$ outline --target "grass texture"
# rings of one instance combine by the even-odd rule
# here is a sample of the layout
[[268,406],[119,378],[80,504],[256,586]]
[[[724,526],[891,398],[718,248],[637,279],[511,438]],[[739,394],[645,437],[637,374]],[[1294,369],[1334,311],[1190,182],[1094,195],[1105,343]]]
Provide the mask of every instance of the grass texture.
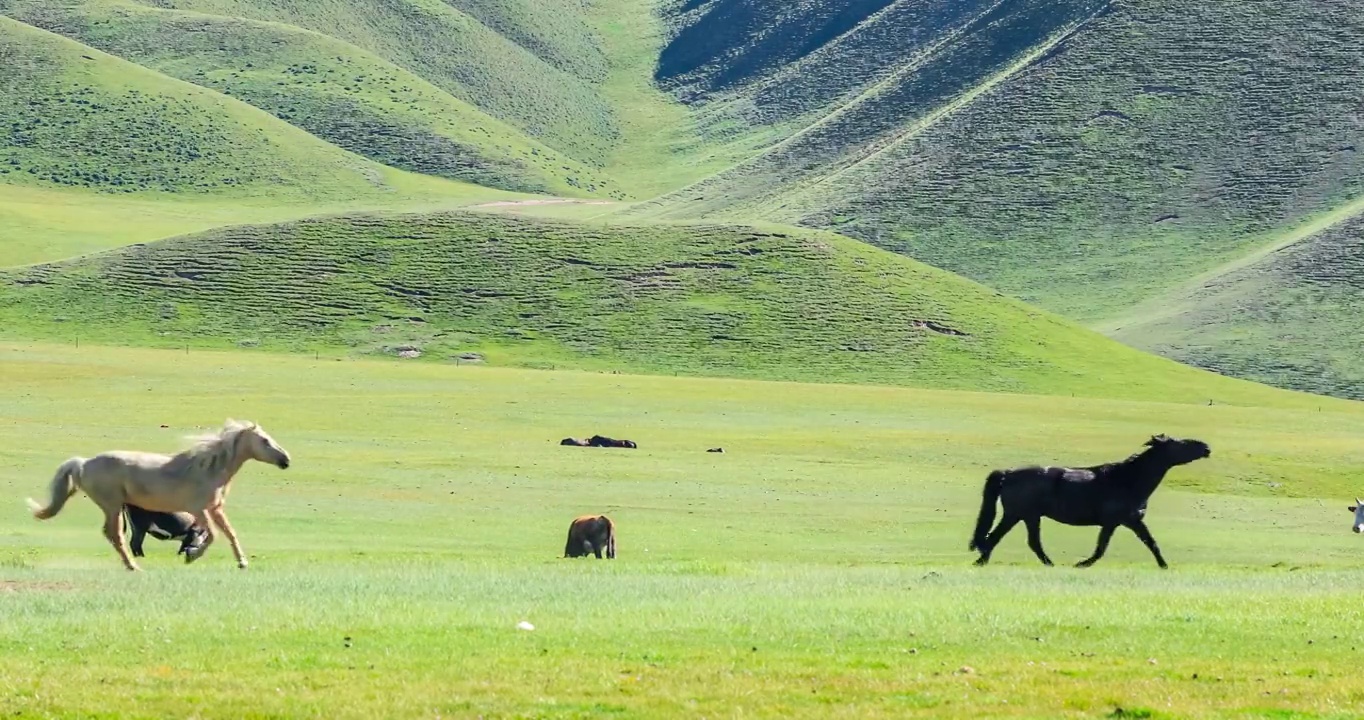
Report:
[[[1345,718],[1364,700],[1354,679],[1359,625],[1357,543],[1344,508],[1363,460],[1356,440],[1364,425],[1358,406],[1337,401],[1320,410],[1121,401],[304,359],[263,354],[156,351],[11,343],[0,347],[0,444],[0,489],[13,501],[0,514],[0,709],[45,717],[475,717],[962,717]],[[230,416],[259,420],[296,458],[288,472],[251,464],[238,479],[228,507],[254,563],[238,572],[222,545],[188,568],[176,561],[172,544],[150,541],[142,576],[127,575],[99,534],[95,507],[81,496],[43,525],[28,517],[20,498],[38,493],[62,458],[118,447],[173,450],[180,436]],[[1038,566],[1020,536],[1007,538],[989,568],[972,568],[965,543],[988,469],[1025,462],[1090,463],[1126,456],[1146,435],[1162,431],[1210,441],[1214,457],[1174,471],[1152,502],[1149,521],[1173,568],[1160,572],[1135,538],[1119,533],[1106,560],[1089,571]],[[619,524],[617,561],[561,560],[564,527],[583,512],[608,512]],[[1042,534],[1053,557],[1071,563],[1089,553],[1095,533],[1048,523]],[[635,439],[637,452],[559,447],[558,437],[596,432]]]
[[501,365],[582,368],[832,382],[905,384],[945,388],[1140,397],[1176,392],[1224,402],[1251,402],[1269,390],[1142,353],[944,272],[832,234],[778,227],[601,225],[515,216],[491,212],[343,217],[213,231],[61,263],[37,265],[0,274],[0,331],[10,338],[35,337],[84,342],[415,355],[437,363],[469,358]]

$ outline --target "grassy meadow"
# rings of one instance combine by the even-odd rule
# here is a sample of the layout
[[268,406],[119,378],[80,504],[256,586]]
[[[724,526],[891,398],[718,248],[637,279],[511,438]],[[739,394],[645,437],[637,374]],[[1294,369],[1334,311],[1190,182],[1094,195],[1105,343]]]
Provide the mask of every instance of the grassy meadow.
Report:
[[[0,713],[25,717],[1184,717],[1345,718],[1364,701],[1356,670],[1364,612],[1358,601],[1358,544],[1344,507],[1357,490],[1364,412],[1355,404],[1325,399],[1316,408],[1272,391],[1255,407],[520,370],[421,363],[316,359],[254,352],[185,352],[9,343],[0,354],[0,570]],[[113,448],[176,450],[181,435],[214,426],[227,416],[259,420],[296,458],[287,472],[253,463],[238,478],[228,508],[254,564],[238,572],[224,541],[194,566],[177,562],[174,544],[149,539],[143,574],[127,574],[100,535],[94,505],[78,495],[60,516],[41,525],[28,516],[22,498],[39,495],[61,459]],[[1058,567],[1040,567],[1017,532],[1006,539],[989,568],[974,568],[965,546],[988,469],[1027,462],[1089,463],[1122,458],[1155,432],[1198,437],[1213,445],[1213,458],[1174,471],[1152,501],[1149,521],[1173,568],[1161,572],[1133,536],[1120,531],[1104,561],[1089,571],[1066,567],[1089,553],[1096,531],[1046,524],[1042,536]],[[561,560],[564,529],[573,515],[607,511],[618,523],[617,560]],[[597,433],[635,439],[638,451],[559,447],[560,437]]]
[[[1249,382],[1364,397],[1357,351],[1361,174],[1359,97],[1363,3],[1040,0],[944,2],[723,0],[0,0],[0,718],[94,718],[1349,718],[1364,708],[1361,546],[1345,506],[1364,491],[1364,405]],[[294,454],[289,471],[252,463],[237,479],[228,509],[252,563],[238,571],[225,540],[187,567],[170,543],[148,538],[142,574],[124,571],[84,496],[42,524],[27,512],[64,458],[120,448],[170,452],[229,417],[258,421]],[[966,548],[989,470],[1031,463],[1086,465],[1122,459],[1157,432],[1208,441],[1213,457],[1172,471],[1147,516],[1171,568],[1164,572],[1126,529],[1094,569],[1071,566],[1091,553],[1098,529],[1043,525],[1043,541],[1058,567],[1041,567],[1017,528],[981,569]],[[618,559],[561,559],[568,521],[602,511],[618,523]],[[638,441],[637,451],[559,447],[561,437],[601,434]]]

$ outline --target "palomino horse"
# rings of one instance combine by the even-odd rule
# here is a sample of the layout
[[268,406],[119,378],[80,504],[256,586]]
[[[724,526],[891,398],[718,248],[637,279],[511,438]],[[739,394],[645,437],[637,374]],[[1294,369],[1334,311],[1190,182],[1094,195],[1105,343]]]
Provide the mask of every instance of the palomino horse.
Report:
[[135,451],[108,451],[87,459],[75,456],[60,465],[50,485],[50,501],[46,508],[30,498],[28,503],[35,517],[41,521],[56,516],[76,490],[84,491],[104,512],[104,533],[129,571],[140,570],[125,547],[121,517],[125,503],[156,512],[189,512],[206,532],[203,542],[186,552],[186,563],[199,559],[214,540],[214,524],[226,535],[240,568],[247,568],[247,560],[224,509],[230,482],[247,460],[257,460],[285,469],[290,466],[290,455],[256,423],[228,420],[220,431],[197,437],[190,448],[173,456]]

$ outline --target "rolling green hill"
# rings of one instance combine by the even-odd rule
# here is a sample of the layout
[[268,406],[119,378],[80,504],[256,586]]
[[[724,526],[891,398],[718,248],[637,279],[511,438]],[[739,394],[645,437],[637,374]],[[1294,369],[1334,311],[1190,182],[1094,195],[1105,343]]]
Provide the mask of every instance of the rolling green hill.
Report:
[[1143,306],[1130,317],[1116,321],[1109,333],[1125,342],[1201,367],[1280,386],[1364,400],[1364,314],[1364,213],[1359,213],[1254,259],[1224,269]]
[[[803,108],[810,97],[823,114],[762,156],[662,199],[639,214],[669,217],[724,216],[763,217],[832,228],[960,273],[1081,319],[1099,320],[1273,239],[1272,234],[1364,194],[1364,163],[1357,150],[1364,137],[1356,116],[1364,70],[1364,47],[1353,41],[1364,29],[1360,4],[1150,1],[1060,3],[1006,0],[965,21],[930,2],[895,3],[855,24],[852,17],[828,16],[817,32],[765,33],[761,16],[750,33],[728,41],[752,53],[727,52],[691,62],[701,69],[676,75],[682,91],[700,82],[704,104],[757,107],[756,120]],[[687,31],[704,32],[713,15],[754,6],[717,1],[709,12],[687,18]],[[880,49],[874,64],[836,62],[862,41]],[[831,65],[849,79],[806,90],[803,79]],[[891,49],[900,36],[923,41],[902,54]],[[811,3],[800,12],[815,17],[826,4]],[[840,86],[850,100],[836,100],[828,88]],[[811,50],[798,58],[787,43]],[[954,36],[938,40],[944,27],[956,28]],[[801,83],[784,80],[799,71]]]
[[9,13],[147,67],[245,101],[334,144],[393,167],[505,189],[532,192],[605,194],[614,191],[597,171],[560,154],[410,72],[352,44],[312,31],[280,23],[148,7],[116,0],[52,8],[50,3],[12,0]]
[[0,118],[0,266],[50,260],[225,224],[286,219],[339,210],[448,207],[521,196],[399,171],[343,150],[236,99],[174,79],[53,34],[0,16]]
[[[616,206],[526,205],[521,212],[610,217],[635,225],[678,220],[741,225],[770,222],[832,230],[950,271],[1174,358],[1291,387],[1349,394],[1364,365],[1336,339],[1362,330],[1350,312],[1319,312],[1349,283],[1298,288],[1296,270],[1263,270],[1262,254],[1300,239],[1303,228],[1332,222],[1364,198],[1363,126],[1356,119],[1364,73],[1364,0],[1324,3],[1163,0],[672,0],[642,3],[620,0],[0,0],[9,56],[26,58],[1,82],[0,128],[11,128],[0,173],[0,220],[19,219],[24,236],[0,255],[28,262],[243,222],[272,222],[321,213],[443,210],[484,200],[467,185],[421,185],[428,177],[511,191],[635,202]],[[130,203],[107,207],[109,221],[42,212],[35,192],[59,206],[89,190],[128,194]],[[294,198],[289,209],[218,204]],[[161,203],[141,227],[147,193]],[[1290,333],[1263,315],[1297,318]],[[1333,245],[1347,268],[1354,245]],[[677,246],[709,247],[701,233]],[[1300,252],[1315,256],[1316,236]]]
[[292,194],[319,198],[368,196],[386,190],[391,171],[325,143],[246,104],[161,75],[46,32],[0,17],[0,97],[0,128],[4,128],[6,141],[0,148],[0,182],[40,187],[75,187],[107,192],[152,192],[190,194],[224,193],[239,196]]
[[256,346],[290,350],[348,348],[362,353],[415,354],[444,362],[477,355],[492,363],[845,382],[877,382],[949,388],[1144,396],[1156,393],[1233,401],[1267,391],[1138,352],[946,273],[830,233],[723,226],[599,226],[480,213],[338,218],[229,229],[139,246],[82,260],[9,272],[0,285],[0,324],[6,334],[92,342]]

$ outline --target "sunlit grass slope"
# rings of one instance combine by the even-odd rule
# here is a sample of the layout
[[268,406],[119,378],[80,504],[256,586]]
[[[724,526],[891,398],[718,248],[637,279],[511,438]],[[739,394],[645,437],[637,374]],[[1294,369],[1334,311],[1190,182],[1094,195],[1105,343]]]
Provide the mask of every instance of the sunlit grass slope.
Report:
[[[59,260],[137,243],[145,243],[177,235],[244,223],[284,221],[319,215],[361,211],[386,212],[445,210],[490,202],[519,202],[522,196],[472,185],[461,185],[410,178],[397,178],[399,191],[351,200],[314,200],[290,196],[241,198],[235,196],[100,193],[82,189],[60,189],[0,184],[0,268]],[[600,213],[603,206],[587,205]]]
[[1356,215],[1253,261],[1225,270],[1143,306],[1109,330],[1112,334],[1128,343],[1199,366],[1286,387],[1364,400],[1364,298],[1364,256],[1360,253],[1364,232],[1364,217]]
[[49,3],[13,1],[10,13],[147,67],[245,101],[334,144],[393,167],[500,188],[536,192],[595,194],[619,193],[596,170],[569,159],[401,67],[346,42],[319,33],[277,23],[147,7],[127,0],[89,2],[55,10]]
[[[595,92],[594,83],[605,75],[603,52],[592,43],[578,4],[564,0],[546,0],[531,13],[529,4],[424,0],[382,2],[375,0],[175,0],[154,3],[161,7],[281,23],[325,34],[370,52],[415,73],[458,98],[524,130],[545,143],[583,162],[600,163],[616,130],[609,105]],[[466,7],[484,15],[491,27],[466,11]],[[495,29],[499,24],[512,38]]]
[[474,352],[497,364],[623,369],[640,371],[1134,397],[1174,393],[1240,403],[1276,391],[1199,371],[1128,348],[947,273],[833,234],[792,229],[713,225],[606,226],[482,213],[337,217],[274,225],[237,227],[121,250],[69,263],[42,265],[6,273],[0,288],[0,325],[7,336],[144,344],[326,349],[414,354],[444,363]]
[[76,187],[108,192],[229,193],[241,197],[291,195],[318,199],[391,193],[391,171],[321,141],[244,103],[161,75],[42,30],[0,16],[0,61],[7,71],[0,77],[0,125],[6,128],[8,141],[0,146],[0,183],[45,187]]
[[1101,320],[1269,241],[1264,239],[1364,194],[1357,88],[1364,82],[1364,49],[1354,39],[1364,32],[1364,4],[1218,1],[941,3],[921,0],[912,2],[804,3],[771,10],[785,31],[768,33],[761,3],[716,2],[677,16],[676,50],[665,50],[660,77],[722,116],[762,124],[814,106],[813,120],[765,155],[668,197],[647,211],[656,216],[754,216],[832,228],[962,274],[1080,319]]

